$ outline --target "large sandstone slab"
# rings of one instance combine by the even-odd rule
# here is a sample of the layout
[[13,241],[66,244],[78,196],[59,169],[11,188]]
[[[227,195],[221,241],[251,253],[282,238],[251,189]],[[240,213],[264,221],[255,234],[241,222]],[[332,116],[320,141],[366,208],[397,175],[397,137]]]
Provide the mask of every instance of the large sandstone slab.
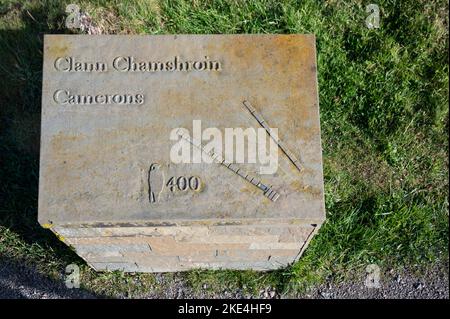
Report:
[[[46,35],[44,43],[44,56],[39,200],[39,223],[53,231],[97,270],[154,271],[179,271],[198,267],[267,270],[285,266],[298,258],[325,219],[315,43],[314,35],[216,35],[124,36]],[[176,135],[198,155],[204,156],[207,151],[201,138],[205,129],[214,128],[226,135],[226,128],[261,129],[269,145],[274,128],[278,129],[276,170],[264,175],[261,168],[274,163],[223,161],[229,153],[207,153],[213,162],[175,163],[171,154],[176,140],[170,140],[170,135],[184,127],[189,134]]]

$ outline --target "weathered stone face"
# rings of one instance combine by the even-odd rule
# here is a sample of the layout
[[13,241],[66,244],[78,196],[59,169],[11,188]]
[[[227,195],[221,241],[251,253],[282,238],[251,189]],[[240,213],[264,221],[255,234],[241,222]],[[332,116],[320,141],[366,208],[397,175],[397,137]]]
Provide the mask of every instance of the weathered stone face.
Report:
[[[95,269],[123,269],[127,271],[178,271],[196,267],[246,269],[271,269],[286,265],[298,258],[325,218],[315,50],[315,37],[308,35],[239,35],[113,36],[49,35],[45,37],[39,205],[39,222],[55,232]],[[247,134],[242,141],[232,135],[240,130]]]

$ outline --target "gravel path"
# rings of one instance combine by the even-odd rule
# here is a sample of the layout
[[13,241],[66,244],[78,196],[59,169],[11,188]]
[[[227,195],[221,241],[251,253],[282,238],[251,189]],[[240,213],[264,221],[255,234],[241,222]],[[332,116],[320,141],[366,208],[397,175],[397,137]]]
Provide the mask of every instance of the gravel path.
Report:
[[353,280],[336,284],[331,281],[314,289],[302,297],[307,298],[342,299],[342,298],[359,299],[449,299],[449,279],[448,275],[449,269],[447,263],[432,267],[419,275],[413,270],[393,271],[391,270],[381,274],[378,288],[374,287],[368,288],[365,283],[366,279],[366,275],[362,276],[358,276]]
[[[357,275],[353,280],[337,283],[331,279],[326,283],[300,295],[281,296],[274,290],[268,288],[260,292],[259,298],[312,298],[327,299],[358,298],[400,298],[449,299],[449,293],[448,262],[433,267],[420,273],[412,270],[394,271],[390,270],[380,273],[379,288],[368,288],[365,284],[366,274]],[[81,289],[67,289],[63,282],[56,282],[43,276],[33,269],[3,258],[0,261],[0,298],[50,299],[55,298],[96,298],[101,297]],[[213,294],[207,290],[195,293],[186,288],[182,280],[177,279],[166,282],[160,276],[162,289],[158,289],[158,293],[150,292],[142,298],[251,298],[240,291],[225,291]]]

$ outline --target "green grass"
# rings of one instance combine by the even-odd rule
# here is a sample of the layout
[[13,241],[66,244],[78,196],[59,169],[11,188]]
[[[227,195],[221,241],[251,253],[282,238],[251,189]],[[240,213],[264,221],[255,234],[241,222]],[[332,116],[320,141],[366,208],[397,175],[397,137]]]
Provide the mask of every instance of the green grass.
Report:
[[[64,26],[66,3],[77,3],[90,14],[104,33],[160,34],[173,33],[315,33],[317,40],[319,83],[325,181],[327,220],[300,261],[287,269],[266,273],[247,271],[192,271],[179,275],[194,292],[206,284],[211,293],[228,289],[243,289],[246,293],[255,294],[263,287],[272,286],[288,294],[319,283],[331,276],[344,279],[361,270],[369,263],[376,263],[382,268],[425,267],[448,260],[449,221],[448,208],[448,104],[449,90],[448,39],[448,1],[376,1],[382,11],[380,29],[367,29],[365,5],[372,2],[350,1],[153,1],[1,1],[0,5],[0,191],[0,255],[35,266],[44,274],[56,279],[61,278],[65,265],[74,262],[82,265],[82,287],[107,296],[137,296],[148,291],[162,290],[153,274],[94,273],[68,248],[37,224],[37,200],[42,50],[42,34],[47,33],[70,33]],[[177,277],[169,274],[164,276],[169,283]]]

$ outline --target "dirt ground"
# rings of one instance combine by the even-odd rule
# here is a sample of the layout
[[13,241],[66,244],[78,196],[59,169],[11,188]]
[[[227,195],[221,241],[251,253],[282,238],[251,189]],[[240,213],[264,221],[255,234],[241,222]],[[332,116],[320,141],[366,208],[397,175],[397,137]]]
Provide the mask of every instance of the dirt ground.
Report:
[[[241,291],[229,291],[215,292],[205,291],[195,292],[185,286],[183,280],[173,280],[169,283],[164,283],[162,275],[160,284],[165,288],[138,297],[145,298],[277,298],[338,299],[374,299],[409,299],[413,298],[428,299],[449,299],[449,292],[448,263],[440,264],[420,272],[410,270],[394,271],[386,271],[380,274],[379,287],[368,288],[365,283],[365,274],[358,275],[352,281],[336,282],[331,280],[302,294],[294,295],[281,295],[270,288],[260,291],[259,296],[244,295]],[[54,281],[39,274],[36,270],[3,258],[0,262],[0,298],[7,299],[15,299],[19,298],[32,299],[72,298],[80,299],[89,298],[105,298],[82,289],[68,289],[63,282]]]

